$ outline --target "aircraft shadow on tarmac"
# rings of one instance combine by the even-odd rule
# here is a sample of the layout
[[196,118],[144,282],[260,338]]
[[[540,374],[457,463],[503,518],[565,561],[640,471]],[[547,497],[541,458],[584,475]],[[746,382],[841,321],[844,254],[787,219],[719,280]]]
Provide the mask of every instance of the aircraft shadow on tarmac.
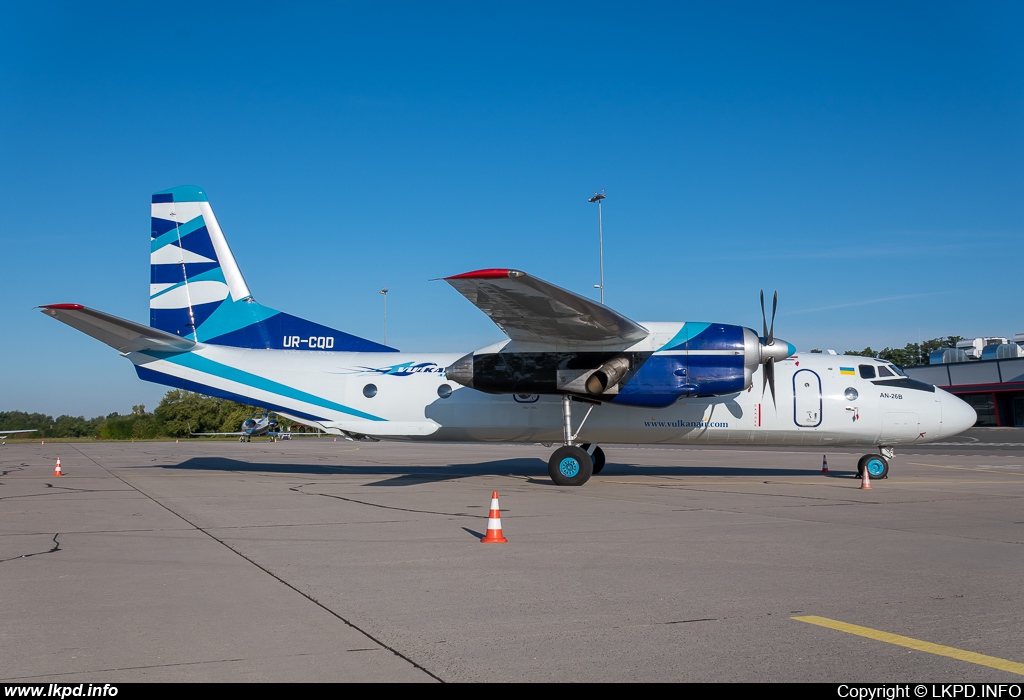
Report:
[[[288,464],[268,462],[253,462],[217,457],[191,458],[176,464],[155,465],[161,469],[250,473],[264,473],[325,476],[346,474],[353,475],[380,476],[386,478],[366,485],[379,486],[401,486],[481,476],[504,476],[511,475],[525,477],[530,481],[552,485],[547,473],[547,466],[544,461],[532,458],[495,460],[483,462],[454,463],[441,466],[391,465],[303,464]],[[841,470],[823,474],[812,468],[708,466],[658,466],[608,463],[598,478],[642,476],[663,477],[707,476],[728,477],[754,477],[765,478],[822,476],[828,478],[857,478],[856,472]]]

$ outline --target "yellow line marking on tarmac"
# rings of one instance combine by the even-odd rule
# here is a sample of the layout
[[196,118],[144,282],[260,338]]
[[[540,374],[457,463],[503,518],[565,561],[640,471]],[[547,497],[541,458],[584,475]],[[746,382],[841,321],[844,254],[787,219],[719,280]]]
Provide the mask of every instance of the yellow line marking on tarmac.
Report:
[[1024,663],[1016,662],[911,638],[817,616],[796,616],[791,619],[912,649],[919,651],[956,659],[1024,676]]
[[945,469],[981,472],[995,473],[1003,475],[1024,476],[1024,474],[1003,470],[978,468],[976,467],[963,467],[947,465],[939,465],[920,463],[909,463],[907,464],[918,466],[926,466]]

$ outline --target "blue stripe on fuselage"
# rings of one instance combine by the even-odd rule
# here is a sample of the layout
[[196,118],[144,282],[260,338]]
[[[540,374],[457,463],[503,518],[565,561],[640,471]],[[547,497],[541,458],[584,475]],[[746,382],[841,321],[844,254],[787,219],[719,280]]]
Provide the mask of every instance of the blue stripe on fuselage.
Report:
[[[142,380],[187,390],[206,395],[225,399],[252,406],[253,399],[245,396],[200,383],[187,380],[153,370],[141,365],[135,366],[138,377]],[[324,417],[317,416],[303,412],[281,405],[259,401],[260,406],[292,415],[298,418],[316,421],[326,421]]]
[[148,351],[140,355],[162,360],[206,374],[238,383],[243,385],[364,419],[375,421],[385,421],[386,419],[348,407],[326,399],[233,367],[214,361],[191,352],[179,353]]

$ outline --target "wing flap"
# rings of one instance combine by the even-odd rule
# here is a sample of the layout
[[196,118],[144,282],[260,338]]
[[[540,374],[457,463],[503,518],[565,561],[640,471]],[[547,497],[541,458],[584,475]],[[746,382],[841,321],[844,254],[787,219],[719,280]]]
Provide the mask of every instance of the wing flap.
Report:
[[513,340],[528,342],[567,342],[579,345],[606,345],[613,344],[631,345],[646,337],[649,332],[642,326],[604,305],[516,270],[506,269],[487,269],[444,278],[447,282],[492,319],[499,328]]
[[196,345],[194,341],[153,328],[76,304],[54,304],[39,307],[42,312],[124,353],[149,350],[168,351],[187,351]]

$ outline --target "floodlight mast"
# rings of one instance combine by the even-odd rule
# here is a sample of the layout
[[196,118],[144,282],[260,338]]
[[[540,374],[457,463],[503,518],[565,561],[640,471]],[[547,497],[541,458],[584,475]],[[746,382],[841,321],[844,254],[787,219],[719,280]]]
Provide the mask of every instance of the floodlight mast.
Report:
[[588,199],[588,203],[597,203],[599,215],[599,253],[600,275],[600,284],[594,286],[600,290],[600,302],[604,304],[605,285],[604,276],[603,253],[603,231],[602,206],[602,201],[606,196],[603,189],[600,193],[596,192],[592,197]]

